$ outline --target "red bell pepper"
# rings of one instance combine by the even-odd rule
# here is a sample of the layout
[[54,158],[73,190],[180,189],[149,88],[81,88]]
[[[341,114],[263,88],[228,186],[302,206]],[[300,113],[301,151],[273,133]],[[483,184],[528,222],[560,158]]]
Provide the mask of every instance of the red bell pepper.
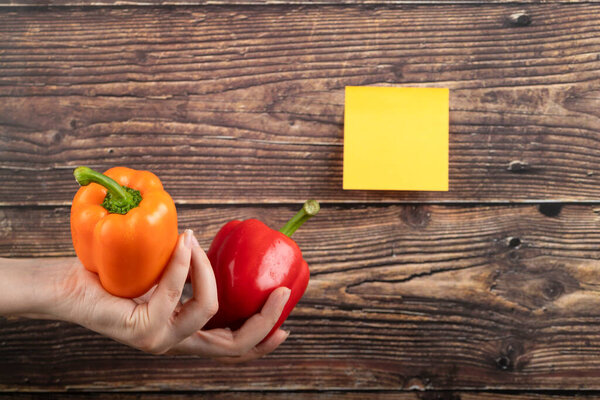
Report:
[[273,230],[257,219],[233,220],[224,225],[216,235],[207,253],[213,268],[217,284],[219,305],[218,313],[207,324],[207,328],[221,328],[228,327],[234,330],[239,328],[247,319],[261,310],[271,292],[282,285],[292,290],[289,299],[280,317],[268,337],[282,324],[305,292],[309,279],[309,268],[302,256],[300,248],[290,237],[300,226],[319,211],[320,207],[316,200],[308,200],[297,214],[279,231]]

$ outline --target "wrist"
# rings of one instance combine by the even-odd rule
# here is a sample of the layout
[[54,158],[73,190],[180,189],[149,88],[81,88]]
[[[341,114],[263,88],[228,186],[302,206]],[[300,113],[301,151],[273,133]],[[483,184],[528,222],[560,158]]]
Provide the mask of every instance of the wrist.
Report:
[[0,275],[2,279],[0,283],[0,315],[46,319],[59,319],[64,320],[68,319],[64,305],[66,301],[63,297],[61,289],[62,283],[70,275],[68,271],[73,267],[73,258],[44,258],[10,259],[0,258]]

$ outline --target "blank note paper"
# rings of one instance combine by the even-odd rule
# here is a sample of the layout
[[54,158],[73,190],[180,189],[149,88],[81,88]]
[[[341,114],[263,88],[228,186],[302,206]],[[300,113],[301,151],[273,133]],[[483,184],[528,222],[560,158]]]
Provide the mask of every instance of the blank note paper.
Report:
[[449,118],[449,90],[445,88],[354,87],[346,87],[345,96],[343,182],[343,188],[350,190],[403,190],[448,191],[448,140]]

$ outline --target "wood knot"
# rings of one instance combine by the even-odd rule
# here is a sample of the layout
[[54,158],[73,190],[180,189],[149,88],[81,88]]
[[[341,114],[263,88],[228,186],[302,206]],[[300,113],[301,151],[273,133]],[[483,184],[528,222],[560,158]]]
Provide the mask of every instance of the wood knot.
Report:
[[514,13],[509,16],[509,21],[512,26],[522,27],[530,25],[532,21],[531,17],[528,15],[526,11],[519,11]]
[[547,265],[545,262],[539,265],[518,270],[512,269],[501,271],[495,276],[490,286],[490,290],[495,294],[525,309],[531,310],[540,309],[549,305],[563,296],[574,292],[578,290],[580,285],[578,279],[570,274],[563,265],[555,264]]
[[512,249],[516,249],[520,247],[522,243],[519,237],[510,237],[508,238],[507,239],[507,243],[508,247]]
[[549,300],[553,300],[558,298],[558,297],[562,296],[565,291],[565,287],[561,282],[554,280],[547,280],[542,287],[542,292],[545,297]]
[[427,226],[430,222],[431,214],[427,207],[421,206],[407,206],[402,208],[400,215],[401,220],[406,224],[411,227],[416,228],[423,228]]
[[513,364],[511,358],[505,355],[502,355],[496,359],[496,365],[498,369],[503,370],[508,370],[512,369]]
[[65,133],[61,131],[56,131],[52,133],[51,138],[51,144],[58,144],[62,142],[65,135]]
[[559,215],[562,209],[563,205],[560,203],[543,203],[545,204],[540,204],[538,208],[539,212],[544,215],[550,217],[555,217]]
[[513,160],[515,161],[511,161],[508,165],[507,170],[513,172],[518,172],[525,171],[529,169],[529,164],[526,162],[519,160]]
[[526,362],[526,360],[520,360],[521,357],[524,352],[524,348],[521,342],[517,341],[512,341],[505,344],[499,354],[494,361],[497,369],[504,371],[512,371],[516,369],[521,369]]

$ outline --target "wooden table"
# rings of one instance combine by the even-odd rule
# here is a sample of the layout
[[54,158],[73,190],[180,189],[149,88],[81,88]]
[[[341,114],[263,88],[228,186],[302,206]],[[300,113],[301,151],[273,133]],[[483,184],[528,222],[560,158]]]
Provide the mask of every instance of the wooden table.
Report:
[[[178,204],[180,228],[193,228],[205,247],[222,224],[231,219],[256,217],[277,228],[309,197],[322,201],[322,213],[294,235],[312,269],[310,288],[285,325],[292,336],[272,355],[246,365],[228,367],[201,358],[149,356],[69,323],[18,319],[0,319],[0,386],[2,398],[29,399],[42,392],[50,396],[83,391],[93,398],[150,399],[314,399],[562,399],[600,392],[600,154],[600,3],[539,1],[399,1],[219,1],[213,6],[204,1],[171,0],[166,6],[140,1],[98,0],[89,5],[79,0],[3,0],[0,14],[0,255],[5,257],[70,256],[69,206],[76,189],[71,170],[81,164],[103,169],[117,164],[156,171]],[[341,189],[344,87],[350,85],[450,87],[450,192],[347,192]]]

